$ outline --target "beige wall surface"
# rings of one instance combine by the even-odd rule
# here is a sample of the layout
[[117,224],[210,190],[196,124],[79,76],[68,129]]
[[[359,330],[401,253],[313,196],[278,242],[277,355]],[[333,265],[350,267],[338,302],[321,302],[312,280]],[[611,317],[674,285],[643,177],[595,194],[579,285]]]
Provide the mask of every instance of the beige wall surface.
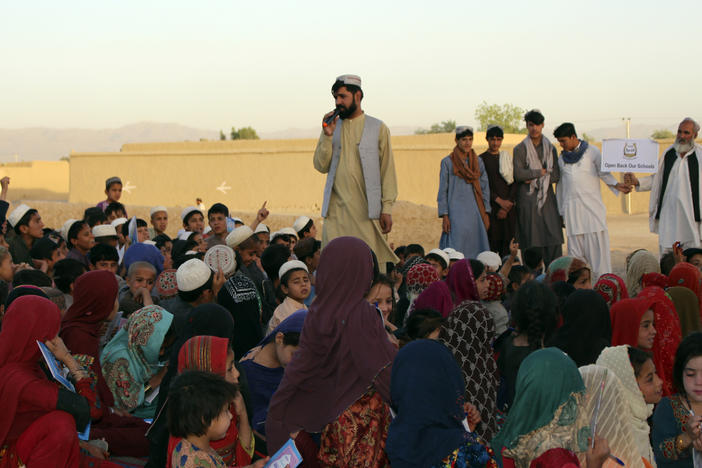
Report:
[[[194,203],[195,198],[201,197],[208,206],[216,202],[223,202],[233,210],[256,211],[263,201],[268,201],[268,207],[278,213],[303,213],[316,214],[320,213],[325,175],[319,173],[311,166],[317,139],[263,140],[125,144],[119,153],[71,153],[69,202],[94,203],[104,198],[104,180],[112,176],[120,176],[125,184],[122,201],[128,205],[152,205],[185,206]],[[441,159],[449,153],[454,144],[453,134],[394,136],[392,141],[399,186],[399,199],[435,208]],[[626,211],[626,197],[616,197],[603,186],[602,193],[609,214],[620,214]],[[648,205],[648,193],[635,193],[630,196],[631,213],[646,213]],[[506,135],[502,148],[509,151],[525,137],[521,135]],[[485,134],[480,132],[475,135],[474,148],[478,154],[486,149]],[[671,142],[660,142],[662,151]]]
[[7,163],[0,165],[0,178],[7,176],[10,177],[10,185],[8,193],[10,200],[26,199],[43,200],[67,200],[69,193],[69,163],[65,161],[33,161],[30,162]]

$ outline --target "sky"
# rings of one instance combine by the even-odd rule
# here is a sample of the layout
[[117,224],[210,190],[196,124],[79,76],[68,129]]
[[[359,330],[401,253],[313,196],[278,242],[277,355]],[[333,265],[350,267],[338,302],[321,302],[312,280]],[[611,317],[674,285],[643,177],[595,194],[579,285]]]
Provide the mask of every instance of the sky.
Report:
[[618,0],[446,1],[442,2],[365,0],[341,2],[279,1],[69,1],[4,2],[0,10],[1,69],[0,76],[0,128],[46,127],[111,128],[143,121],[172,122],[204,129],[225,129],[249,125],[262,132],[315,127],[333,106],[330,89],[336,75],[352,73],[362,76],[364,93],[363,109],[392,126],[424,126],[450,119],[460,124],[475,124],[475,108],[482,102],[541,109],[548,122],[573,121],[577,126],[592,128],[620,125],[622,117],[631,117],[632,124],[675,123],[687,115],[702,119],[702,63],[699,59],[699,26],[702,4],[699,0],[667,2]]

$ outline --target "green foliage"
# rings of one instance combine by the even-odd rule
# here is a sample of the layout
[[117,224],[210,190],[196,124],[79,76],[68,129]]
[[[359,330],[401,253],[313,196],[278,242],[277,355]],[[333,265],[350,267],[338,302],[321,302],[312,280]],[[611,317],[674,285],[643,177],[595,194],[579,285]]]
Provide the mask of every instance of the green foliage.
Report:
[[223,141],[226,140],[226,134],[221,130],[220,129],[219,139]]
[[671,139],[675,138],[675,134],[674,134],[670,131],[666,129],[657,129],[659,130],[655,130],[651,135],[651,138],[657,140]]
[[581,138],[589,143],[591,143],[595,142],[595,138],[591,136],[586,133],[583,133]]
[[491,105],[484,101],[477,107],[475,114],[475,118],[480,124],[478,131],[486,131],[488,126],[492,124],[501,126],[505,133],[526,133],[526,127],[521,127],[525,110],[519,107],[509,104],[498,105],[494,104]]
[[446,121],[442,121],[440,124],[436,123],[432,125],[429,129],[417,129],[414,134],[427,134],[446,133],[450,133],[455,131],[456,125],[456,120],[448,120]]
[[70,157],[68,156],[64,156],[60,158],[60,161],[63,161],[70,162]]
[[260,139],[256,132],[254,128],[250,127],[242,127],[237,130],[235,127],[232,127],[231,132],[231,139],[234,140],[244,139],[247,140],[255,140]]

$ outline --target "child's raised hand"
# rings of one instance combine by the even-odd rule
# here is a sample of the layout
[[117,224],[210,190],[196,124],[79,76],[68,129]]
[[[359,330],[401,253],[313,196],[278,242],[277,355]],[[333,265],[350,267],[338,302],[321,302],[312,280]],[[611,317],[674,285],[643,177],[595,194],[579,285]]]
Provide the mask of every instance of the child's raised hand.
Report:
[[153,305],[153,299],[148,289],[146,288],[140,288],[139,292],[140,298],[139,302],[140,302],[145,306]]
[[215,275],[214,275],[212,288],[214,296],[216,297],[221,289],[225,282],[225,277],[221,267],[220,267]]
[[240,392],[239,392],[233,401],[236,414],[239,421],[243,418],[247,418],[247,414],[245,404],[242,396]]
[[264,201],[264,202],[262,206],[257,213],[257,222],[260,223],[264,221],[269,215],[269,211],[266,207],[267,201]]
[[514,238],[512,238],[510,242],[510,246],[509,247],[510,251],[510,255],[515,258],[518,254],[519,248],[519,243],[516,242]]
[[475,406],[469,403],[465,403],[464,408],[466,412],[467,419],[470,429],[474,430],[477,424],[481,422],[481,417],[479,412]]

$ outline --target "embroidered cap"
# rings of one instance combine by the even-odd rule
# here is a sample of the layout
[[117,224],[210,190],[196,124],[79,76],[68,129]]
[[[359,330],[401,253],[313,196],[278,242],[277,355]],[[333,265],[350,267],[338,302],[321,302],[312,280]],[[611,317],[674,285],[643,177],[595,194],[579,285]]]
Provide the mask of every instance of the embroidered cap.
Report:
[[341,82],[346,85],[353,85],[358,87],[361,88],[361,84],[362,82],[360,76],[352,74],[345,74],[337,77],[336,80]]
[[194,206],[189,206],[184,209],[183,210],[181,214],[181,218],[184,222],[185,221],[191,213],[196,212],[200,213],[202,216],[202,211],[198,208]]
[[455,130],[455,134],[458,135],[468,132],[472,134],[473,132],[473,127],[465,125],[461,125],[463,126],[457,126]]
[[118,237],[115,226],[108,224],[96,225],[92,228],[92,233],[95,238],[102,237]]
[[432,254],[437,256],[444,260],[446,266],[450,265],[450,258],[448,254],[442,250],[437,248],[433,249],[428,252],[427,256]]
[[444,251],[449,257],[450,261],[457,260],[461,260],[465,258],[464,254],[452,248],[445,248]]
[[202,260],[196,259],[190,259],[182,264],[176,271],[176,279],[178,290],[186,292],[194,290],[206,284],[212,274],[212,270]]
[[220,268],[225,276],[229,276],[235,272],[237,264],[234,251],[231,247],[224,245],[216,245],[207,250],[204,257],[204,261],[210,268],[213,272],[217,273]]
[[248,226],[244,225],[236,228],[226,237],[226,244],[233,249],[239,245],[250,237],[254,234],[253,230]]
[[285,274],[291,270],[296,269],[301,269],[308,273],[310,273],[306,265],[302,262],[298,260],[292,260],[288,261],[281,266],[279,270],[278,278],[282,278]]

